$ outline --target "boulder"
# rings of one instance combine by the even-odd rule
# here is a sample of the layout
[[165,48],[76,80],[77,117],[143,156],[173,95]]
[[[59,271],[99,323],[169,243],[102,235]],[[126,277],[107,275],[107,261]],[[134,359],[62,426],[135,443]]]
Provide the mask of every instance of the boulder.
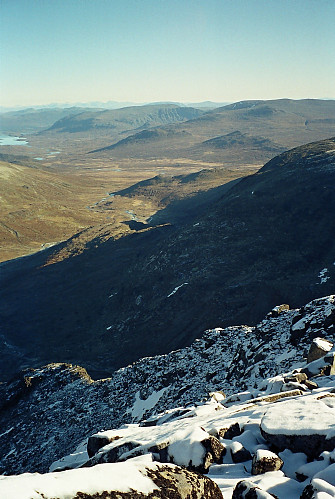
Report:
[[170,464],[162,464],[132,460],[123,463],[101,464],[89,469],[77,469],[43,475],[37,473],[3,477],[0,483],[0,497],[8,499],[19,499],[19,497],[36,497],[36,490],[39,497],[58,499],[108,499],[184,499],[188,498],[197,499],[222,499],[222,494],[217,484],[208,478],[192,471]]
[[252,482],[247,480],[243,480],[238,482],[235,487],[232,495],[232,499],[266,499],[275,498],[277,497],[261,489]]
[[239,442],[235,441],[230,448],[231,456],[234,463],[239,463],[247,461],[252,459],[251,453]]
[[261,474],[272,471],[277,471],[281,469],[283,465],[282,459],[274,453],[268,450],[258,449],[253,457],[252,464],[252,474],[255,475]]
[[202,473],[208,473],[209,467],[214,463],[222,463],[222,458],[226,451],[225,446],[215,437],[210,435],[201,428],[197,428],[188,433],[180,434],[178,439],[168,446],[168,454],[170,461],[175,464],[183,466],[190,470],[196,471]]
[[219,429],[218,434],[219,437],[225,439],[232,439],[237,436],[241,435],[242,431],[240,427],[238,422],[237,422],[227,427],[226,427]]
[[335,374],[335,352],[331,351],[322,357],[311,362],[304,367],[301,372],[305,373],[309,379],[310,377],[321,375],[331,375]]
[[325,356],[325,354],[331,350],[333,346],[333,343],[326,339],[324,338],[318,337],[313,339],[312,343],[311,343],[307,358],[307,362],[309,363]]
[[141,444],[137,442],[130,441],[126,441],[116,446],[111,447],[107,447],[106,450],[102,450],[89,459],[82,467],[90,467],[94,466],[98,464],[107,463],[114,463],[118,462],[123,454],[128,452],[140,446]]
[[275,318],[279,316],[282,312],[290,310],[290,306],[287,304],[280,304],[282,305],[275,306],[268,315],[270,317]]
[[89,457],[93,457],[101,448],[107,445],[113,441],[117,440],[121,438],[120,436],[108,437],[107,435],[101,434],[97,434],[90,436],[88,439],[87,448],[87,452]]
[[302,452],[311,458],[315,458],[319,456],[321,452],[334,450],[335,444],[335,408],[328,405],[325,401],[326,397],[320,400],[314,399],[308,399],[304,397],[298,397],[300,398],[284,401],[278,406],[274,405],[265,413],[261,421],[260,427],[262,435],[271,445],[280,450],[288,449],[294,452]]
[[284,382],[287,383],[291,382],[304,383],[308,379],[306,374],[302,372],[298,372],[294,373],[294,372],[286,376],[284,376]]

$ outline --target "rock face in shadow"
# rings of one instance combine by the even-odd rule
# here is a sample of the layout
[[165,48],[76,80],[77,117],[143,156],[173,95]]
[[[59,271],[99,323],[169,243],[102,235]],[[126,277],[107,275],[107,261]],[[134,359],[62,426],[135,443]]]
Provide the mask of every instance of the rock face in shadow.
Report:
[[[133,235],[114,241],[101,242],[98,238],[91,241],[83,254],[46,266],[57,248],[2,265],[0,293],[0,334],[5,344],[1,357],[2,380],[8,378],[18,368],[41,365],[55,360],[77,363],[85,366],[93,376],[102,376],[141,357],[165,352],[188,345],[204,329],[242,323],[254,324],[277,303],[288,303],[294,308],[314,298],[333,292],[335,273],[334,259],[335,247],[335,140],[329,139],[292,150],[273,159],[256,174],[241,180],[212,204],[204,204],[198,212],[195,196],[193,214],[175,224],[138,231]],[[293,340],[297,345],[303,329],[296,330]]]

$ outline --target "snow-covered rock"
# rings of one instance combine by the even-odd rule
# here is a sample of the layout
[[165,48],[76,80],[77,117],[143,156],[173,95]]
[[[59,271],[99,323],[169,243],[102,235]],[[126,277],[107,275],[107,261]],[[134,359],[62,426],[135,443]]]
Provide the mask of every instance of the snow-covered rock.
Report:
[[254,455],[252,462],[252,474],[255,475],[262,474],[271,471],[276,471],[281,469],[283,465],[282,459],[274,453],[268,450],[258,449]]
[[189,496],[195,499],[218,499],[222,497],[219,487],[211,480],[204,476],[170,464],[152,463],[150,458],[142,460],[130,460],[124,463],[108,464],[101,464],[89,469],[77,469],[47,474],[29,473],[17,476],[0,477],[0,497],[4,499],[70,499],[127,498],[166,498],[184,499]]

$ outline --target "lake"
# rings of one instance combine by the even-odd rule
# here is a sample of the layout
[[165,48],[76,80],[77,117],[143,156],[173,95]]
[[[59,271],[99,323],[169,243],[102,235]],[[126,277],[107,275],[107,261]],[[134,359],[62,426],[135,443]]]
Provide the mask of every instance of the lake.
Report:
[[28,144],[28,141],[27,141],[23,138],[15,136],[10,136],[2,134],[0,134],[0,146],[10,145],[23,146]]

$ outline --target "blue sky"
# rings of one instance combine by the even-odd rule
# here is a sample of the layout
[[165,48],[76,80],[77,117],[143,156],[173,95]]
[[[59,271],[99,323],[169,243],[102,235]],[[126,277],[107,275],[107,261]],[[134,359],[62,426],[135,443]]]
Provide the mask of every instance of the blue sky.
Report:
[[169,100],[187,102],[209,100],[224,102],[247,99],[292,98],[335,98],[335,0],[0,0],[0,105],[5,106],[46,104],[53,102],[125,101],[140,102]]

